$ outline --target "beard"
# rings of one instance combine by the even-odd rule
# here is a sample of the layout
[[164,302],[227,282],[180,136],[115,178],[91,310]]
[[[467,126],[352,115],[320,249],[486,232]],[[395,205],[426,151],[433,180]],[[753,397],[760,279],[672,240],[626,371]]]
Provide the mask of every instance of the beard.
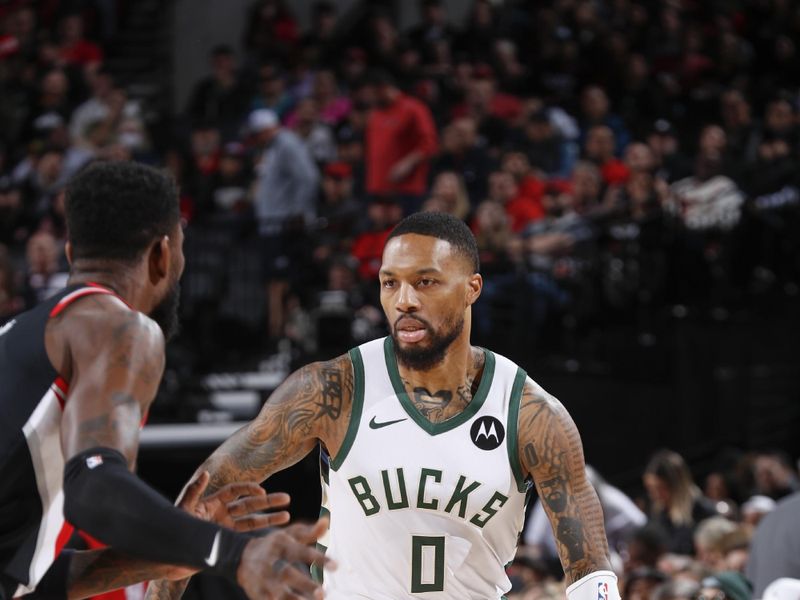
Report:
[[177,279],[160,303],[152,310],[148,316],[158,324],[162,331],[166,341],[170,341],[179,331],[179,325],[178,310],[180,299],[180,283]]
[[417,317],[411,317],[424,325],[428,332],[429,343],[427,347],[419,347],[403,348],[398,339],[396,324],[392,329],[395,353],[399,363],[410,369],[418,371],[429,371],[443,361],[447,351],[452,344],[462,332],[464,327],[464,318],[462,314],[447,321],[439,331],[435,331],[429,323]]

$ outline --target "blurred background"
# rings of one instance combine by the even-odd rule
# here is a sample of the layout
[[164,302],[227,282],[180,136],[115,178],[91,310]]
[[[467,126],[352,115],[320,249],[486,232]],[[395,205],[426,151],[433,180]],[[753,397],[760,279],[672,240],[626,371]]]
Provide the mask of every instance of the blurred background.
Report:
[[[63,189],[70,177],[92,160],[137,160],[169,170],[180,185],[187,265],[182,284],[182,332],[170,346],[164,384],[142,436],[140,474],[171,497],[215,446],[248,419],[292,369],[386,334],[376,280],[383,243],[394,223],[415,210],[445,211],[466,220],[479,242],[485,288],[474,313],[473,341],[513,359],[567,406],[582,432],[587,459],[608,484],[636,501],[636,527],[671,514],[656,490],[670,468],[690,478],[691,496],[711,512],[667,519],[660,530],[626,528],[617,548],[630,596],[669,598],[678,570],[697,583],[713,572],[744,569],[707,560],[692,536],[703,517],[719,512],[748,548],[752,531],[742,509],[754,495],[767,513],[781,497],[798,490],[797,461],[800,451],[800,4],[790,0],[540,0],[284,1],[276,0],[5,0],[0,3],[0,324],[64,286],[69,271],[64,256]],[[521,599],[557,595],[553,562],[532,515],[514,582]],[[316,456],[311,456],[268,486],[292,492],[295,517],[314,518],[320,506]],[[220,598],[212,578],[201,578],[186,596]],[[625,562],[638,543],[653,554],[643,564]],[[667,550],[689,562],[658,563]]]

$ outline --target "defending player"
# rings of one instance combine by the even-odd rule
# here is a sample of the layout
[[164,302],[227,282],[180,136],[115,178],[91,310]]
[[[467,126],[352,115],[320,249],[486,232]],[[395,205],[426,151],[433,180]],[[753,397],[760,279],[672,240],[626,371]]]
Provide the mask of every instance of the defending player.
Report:
[[[30,593],[42,598],[84,597],[176,571],[118,557],[117,551],[158,562],[210,569],[240,584],[251,598],[284,598],[294,591],[309,598],[317,586],[287,561],[311,561],[322,556],[308,546],[325,528],[324,522],[312,527],[295,526],[257,539],[194,517],[175,507],[132,474],[137,454],[140,426],[157,391],[164,367],[164,339],[175,329],[180,278],[184,265],[177,193],[171,179],[153,169],[131,163],[109,163],[92,166],[72,181],[67,192],[68,256],[72,266],[68,288],[0,328],[0,591],[0,600]],[[224,502],[253,489],[241,486],[196,507],[198,491],[207,484],[207,475],[200,475],[182,504],[190,511],[234,525],[230,511],[235,515],[270,506],[270,497],[257,496],[226,511]],[[69,533],[64,527],[64,519],[114,549],[77,555],[58,552]],[[254,523],[260,525],[285,519],[286,514]]]

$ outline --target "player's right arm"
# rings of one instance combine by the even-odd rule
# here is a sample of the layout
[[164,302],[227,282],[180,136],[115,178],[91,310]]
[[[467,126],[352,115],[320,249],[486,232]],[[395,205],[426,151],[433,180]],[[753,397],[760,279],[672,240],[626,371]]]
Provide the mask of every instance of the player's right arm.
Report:
[[335,456],[344,437],[348,425],[353,389],[353,366],[348,356],[344,355],[332,360],[310,364],[291,374],[271,395],[256,418],[230,437],[199,467],[198,471],[208,471],[212,477],[207,493],[211,493],[234,481],[247,481],[262,482],[274,473],[295,464],[309,453],[320,442],[325,445],[331,456]]
[[295,569],[284,569],[279,578],[271,566],[279,559],[311,562],[322,557],[307,545],[317,530],[293,530],[255,539],[191,516],[176,507],[131,473],[136,458],[141,420],[155,396],[164,369],[164,341],[161,331],[153,321],[140,313],[126,309],[114,297],[88,298],[55,320],[46,335],[48,350],[61,350],[60,371],[70,383],[62,420],[62,451],[66,460],[64,480],[64,515],[73,525],[121,552],[159,562],[211,569],[242,585],[251,598],[273,598],[292,589],[304,594],[314,593],[315,585]]
[[[211,493],[234,481],[262,482],[274,473],[296,463],[309,453],[320,441],[334,457],[341,446],[350,418],[354,379],[352,362],[346,354],[329,361],[310,364],[293,373],[271,395],[256,418],[225,441],[197,470],[210,472],[211,482],[206,493]],[[151,583],[146,600],[175,600],[181,597],[189,580],[177,582],[164,580]]]

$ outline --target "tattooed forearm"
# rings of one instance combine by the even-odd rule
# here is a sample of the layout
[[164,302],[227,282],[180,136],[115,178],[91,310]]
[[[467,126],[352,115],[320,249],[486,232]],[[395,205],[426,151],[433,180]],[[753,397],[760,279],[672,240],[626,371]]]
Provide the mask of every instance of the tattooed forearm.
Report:
[[76,552],[71,559],[68,580],[68,600],[75,600],[100,594],[154,578],[169,576],[177,567],[132,558],[122,555],[110,549],[82,552]]
[[135,424],[141,420],[141,409],[139,403],[132,394],[123,392],[113,392],[107,404],[109,412],[104,414],[89,418],[78,423],[77,430],[84,448],[99,447],[121,447],[126,448],[135,446],[138,434]]
[[610,568],[602,510],[594,490],[586,477],[582,445],[577,429],[563,406],[555,399],[529,381],[525,386],[521,403],[519,422],[520,459],[525,471],[533,477],[538,492],[553,529],[562,563],[567,579],[571,583],[594,571]]
[[275,472],[297,462],[307,454],[320,439],[330,450],[335,452],[347,426],[347,420],[340,417],[347,415],[354,387],[352,366],[348,357],[344,356],[331,361],[307,366],[293,374],[273,393],[256,419],[223,444],[206,462],[201,468],[210,471],[211,479],[206,495],[233,481],[262,481]]

